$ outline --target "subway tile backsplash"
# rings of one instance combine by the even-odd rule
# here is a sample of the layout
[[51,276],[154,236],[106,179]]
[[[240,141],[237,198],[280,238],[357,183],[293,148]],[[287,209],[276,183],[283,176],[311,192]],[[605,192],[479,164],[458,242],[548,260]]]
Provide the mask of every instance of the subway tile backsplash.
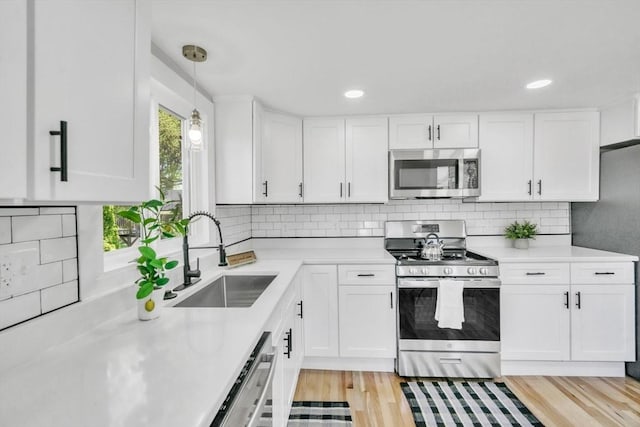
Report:
[[79,300],[77,249],[76,230],[76,211],[74,207],[0,207],[0,330],[75,302]]
[[503,235],[505,226],[516,220],[528,220],[537,224],[541,234],[570,234],[570,211],[568,202],[485,203],[465,202],[459,199],[430,199],[428,200],[396,200],[383,204],[292,205],[229,205],[217,207],[217,214],[222,223],[225,242],[232,243],[249,238],[274,237],[370,237],[382,237],[384,233],[384,221],[392,220],[462,219],[466,221],[467,233],[472,236]]

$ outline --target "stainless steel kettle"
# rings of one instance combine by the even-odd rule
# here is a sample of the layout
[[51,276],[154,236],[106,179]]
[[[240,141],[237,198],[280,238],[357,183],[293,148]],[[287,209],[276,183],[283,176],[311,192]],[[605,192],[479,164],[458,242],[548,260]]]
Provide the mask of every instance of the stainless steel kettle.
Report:
[[429,233],[425,239],[425,243],[422,248],[421,253],[421,258],[426,259],[433,261],[437,261],[442,259],[443,253],[444,241],[440,240],[438,235],[434,233]]

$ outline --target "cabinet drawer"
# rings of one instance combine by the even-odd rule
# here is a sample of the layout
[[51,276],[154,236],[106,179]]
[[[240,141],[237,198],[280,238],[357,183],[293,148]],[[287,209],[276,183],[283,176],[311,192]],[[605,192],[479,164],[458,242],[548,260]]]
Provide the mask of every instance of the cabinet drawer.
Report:
[[604,263],[571,263],[571,284],[605,284],[609,283],[624,284],[630,284],[634,283],[633,262],[608,262]]
[[570,264],[566,263],[508,263],[506,264],[500,264],[500,277],[503,285],[514,284],[566,284],[570,283]]
[[340,285],[353,285],[355,284],[374,285],[378,284],[383,285],[391,285],[395,284],[395,265],[338,265],[338,280]]

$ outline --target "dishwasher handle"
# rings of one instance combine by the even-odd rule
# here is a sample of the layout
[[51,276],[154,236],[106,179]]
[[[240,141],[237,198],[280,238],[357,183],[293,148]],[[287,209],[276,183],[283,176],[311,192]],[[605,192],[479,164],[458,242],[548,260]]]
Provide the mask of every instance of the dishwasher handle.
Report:
[[247,425],[249,427],[257,427],[261,421],[260,417],[262,414],[262,409],[265,405],[271,391],[276,364],[275,361],[275,355],[270,355],[270,366],[265,383],[264,382],[263,387],[259,397],[255,405],[255,408]]

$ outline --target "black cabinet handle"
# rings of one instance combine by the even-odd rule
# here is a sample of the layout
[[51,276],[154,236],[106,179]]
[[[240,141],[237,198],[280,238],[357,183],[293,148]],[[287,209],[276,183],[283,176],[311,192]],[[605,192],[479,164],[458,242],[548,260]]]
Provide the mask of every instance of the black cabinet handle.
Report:
[[299,197],[302,198],[303,196],[303,184],[301,181],[299,184]]
[[581,292],[577,292],[576,295],[577,299],[576,303],[576,307],[579,309],[581,309]]
[[528,194],[531,195],[532,193],[532,180],[529,180],[528,183]]
[[615,275],[615,272],[596,272],[593,274],[598,275]]
[[262,194],[266,197],[268,197],[268,182],[266,179],[263,183],[264,187],[264,192]]
[[372,273],[361,273],[356,275],[359,277],[373,277],[376,275]]
[[68,182],[68,174],[67,151],[67,121],[60,121],[60,129],[56,131],[49,131],[50,136],[60,136],[60,167],[50,167],[50,171],[55,172],[60,172],[61,174],[60,180],[63,182]]
[[390,308],[393,309],[393,291],[391,291],[390,294]]
[[565,291],[567,292],[564,292],[565,299],[565,303],[564,304],[565,308],[569,309],[569,291]]
[[437,133],[437,139],[440,140],[441,138],[440,129],[440,125],[437,125],[437,129],[436,127]]
[[544,272],[526,272],[526,275],[529,276],[542,276],[547,274]]
[[542,180],[538,180],[538,195],[541,195],[542,189]]
[[299,310],[298,316],[301,318],[303,318],[303,302],[302,300],[297,304],[300,308],[300,312]]
[[347,194],[350,199],[351,196],[351,182],[348,182],[347,187]]
[[288,359],[290,359],[292,350],[292,344],[291,340],[292,334],[292,330],[290,327],[289,330],[284,334],[286,335],[284,339],[287,343],[286,349],[284,354],[286,355]]
[[432,127],[430,124],[428,127],[428,141],[431,141],[432,139]]
[[343,196],[343,184],[341,181],[340,186],[340,198],[344,197]]

